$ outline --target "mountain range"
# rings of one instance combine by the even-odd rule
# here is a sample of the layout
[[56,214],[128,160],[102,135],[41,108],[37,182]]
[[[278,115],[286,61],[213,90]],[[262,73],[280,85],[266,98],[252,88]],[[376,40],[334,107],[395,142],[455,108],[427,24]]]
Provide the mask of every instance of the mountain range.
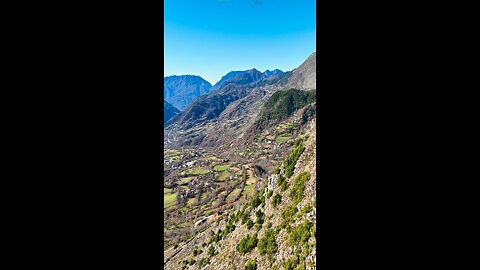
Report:
[[183,110],[187,106],[193,102],[198,97],[205,94],[209,93],[212,86],[210,83],[199,76],[191,75],[185,75],[177,76],[169,76],[164,78],[164,99],[178,109]]
[[[165,136],[175,135],[175,140],[168,140],[179,145],[188,145],[215,146],[247,143],[252,140],[253,135],[261,131],[262,121],[270,126],[298,113],[305,114],[296,116],[306,118],[303,122],[315,116],[315,103],[316,81],[316,53],[314,52],[297,68],[290,72],[275,71],[262,73],[255,69],[239,72],[231,72],[224,76],[219,88],[200,97],[171,119],[165,127]],[[282,111],[285,106],[290,106],[290,102],[295,105],[292,110]],[[268,102],[270,98],[279,99],[289,104],[273,101]],[[314,91],[310,94],[303,94],[297,91]],[[269,109],[265,108],[265,104],[271,104]],[[285,91],[275,95],[273,94],[280,91]]]
[[192,75],[169,76],[164,78],[164,99],[169,103],[181,111],[185,109],[189,105],[199,97],[221,88],[221,87],[231,83],[239,85],[247,85],[262,82],[265,84],[271,83],[278,79],[283,74],[283,71],[276,69],[272,71],[268,70],[262,73],[255,69],[249,69],[251,70],[239,71],[233,71],[229,72],[218,82],[213,86],[207,81],[200,76]]

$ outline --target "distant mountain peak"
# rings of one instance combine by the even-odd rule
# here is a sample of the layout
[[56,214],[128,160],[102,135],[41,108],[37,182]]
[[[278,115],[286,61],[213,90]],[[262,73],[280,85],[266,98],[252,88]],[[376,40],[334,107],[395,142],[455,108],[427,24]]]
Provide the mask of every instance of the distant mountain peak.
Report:
[[178,109],[182,110],[190,104],[200,96],[209,93],[212,87],[210,83],[201,77],[196,75],[174,75],[172,76],[164,77],[164,99]]

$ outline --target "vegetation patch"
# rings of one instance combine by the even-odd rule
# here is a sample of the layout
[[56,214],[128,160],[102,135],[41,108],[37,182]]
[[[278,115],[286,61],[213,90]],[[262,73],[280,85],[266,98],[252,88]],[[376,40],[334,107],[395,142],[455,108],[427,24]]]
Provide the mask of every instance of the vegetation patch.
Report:
[[269,254],[274,255],[277,251],[277,245],[275,241],[275,233],[272,229],[268,229],[265,234],[263,238],[260,238],[258,242],[258,247],[257,245],[260,254],[262,255]]
[[273,196],[272,200],[272,204],[274,208],[275,207],[281,203],[281,195],[280,195],[277,193]]
[[248,235],[242,239],[236,247],[237,251],[244,255],[252,250],[256,247],[257,243],[257,237],[256,235],[250,236]]
[[313,224],[309,221],[308,220],[298,226],[291,231],[288,238],[288,243],[291,247],[292,246],[296,244],[305,245],[308,241],[308,240],[311,236],[310,230]]
[[229,201],[234,201],[238,195],[242,192],[242,190],[238,188],[235,189],[227,196],[226,200]]
[[229,167],[229,165],[217,165],[214,167],[214,171],[220,172],[223,171],[227,170]]
[[282,144],[289,140],[291,138],[291,134],[289,133],[283,133],[285,134],[281,134],[276,137],[275,140],[277,143]]
[[207,168],[197,167],[193,169],[189,169],[183,173],[185,173],[186,174],[193,175],[206,174],[207,174],[211,171]]
[[167,208],[175,205],[176,203],[176,199],[177,195],[176,193],[170,194],[165,194],[164,192],[164,208]]
[[289,197],[292,199],[294,203],[296,203],[300,202],[302,197],[305,186],[305,183],[309,181],[311,175],[307,172],[303,172],[297,176],[294,181],[293,186],[290,192]]
[[222,181],[224,181],[227,177],[231,177],[232,175],[231,173],[226,170],[222,171],[219,175],[218,173],[217,180]]
[[252,259],[249,259],[246,263],[244,267],[245,270],[256,270],[257,268],[256,261]]
[[303,141],[300,137],[299,139],[295,140],[294,145],[295,145],[295,149],[294,149],[289,153],[284,162],[285,174],[287,178],[290,178],[293,174],[296,163],[298,159],[305,149],[304,144],[303,146]]

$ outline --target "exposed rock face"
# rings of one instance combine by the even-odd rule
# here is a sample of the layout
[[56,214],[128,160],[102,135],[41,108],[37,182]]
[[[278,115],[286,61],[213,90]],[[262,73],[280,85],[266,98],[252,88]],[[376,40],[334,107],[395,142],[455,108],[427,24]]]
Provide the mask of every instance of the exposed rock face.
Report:
[[210,83],[202,78],[198,76],[190,75],[183,75],[179,76],[170,76],[164,78],[164,99],[178,109],[182,110],[194,101],[200,96],[209,93],[212,87]]
[[295,69],[289,77],[286,84],[283,86],[286,88],[293,88],[301,90],[307,90],[316,89],[316,52],[313,52],[302,65]]

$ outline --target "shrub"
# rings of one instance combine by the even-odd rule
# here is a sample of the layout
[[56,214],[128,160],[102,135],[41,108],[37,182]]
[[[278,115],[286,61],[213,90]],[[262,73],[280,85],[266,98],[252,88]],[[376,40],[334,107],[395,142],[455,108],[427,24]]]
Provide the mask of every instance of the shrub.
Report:
[[177,249],[179,245],[177,244],[175,244],[174,247],[174,249]]
[[273,197],[272,202],[273,207],[275,207],[279,204],[281,203],[281,194],[280,196],[277,192]]
[[310,174],[307,172],[302,172],[301,174],[296,177],[294,181],[293,186],[290,192],[289,197],[292,198],[293,202],[296,203],[300,202],[305,187],[305,183],[310,179]]
[[208,253],[207,253],[209,257],[212,257],[215,253],[215,248],[212,246],[210,246],[208,250]]
[[206,257],[202,258],[199,262],[199,266],[202,267],[210,263],[210,259]]
[[274,174],[278,174],[280,171],[280,165],[278,165],[274,170]]
[[285,177],[284,177],[281,173],[278,178],[278,184],[282,191],[285,191],[287,189],[287,185]]
[[269,190],[267,194],[267,198],[270,198],[273,194],[273,190]]
[[263,238],[259,239],[257,247],[258,247],[259,252],[261,255],[270,254],[275,254],[277,250],[277,246],[275,240],[275,234],[273,230],[269,229],[270,230],[267,230]]
[[306,204],[300,211],[298,214],[300,216],[302,216],[312,211],[312,208],[310,204]]
[[303,144],[303,140],[300,138],[294,141],[295,149],[294,149],[289,153],[284,162],[285,172],[286,177],[288,178],[292,176],[294,171],[295,165],[298,159],[305,149],[305,148]]
[[298,258],[296,257],[292,257],[286,260],[285,261],[283,265],[285,270],[293,270],[298,264]]
[[266,224],[266,228],[269,229],[272,227],[272,223],[271,222],[267,222]]
[[249,260],[248,260],[244,267],[245,270],[256,270],[257,268],[256,261],[251,259]]
[[227,223],[224,233],[224,235],[226,235],[235,230],[235,225],[233,224],[235,219],[230,219]]
[[298,211],[297,206],[296,208],[295,204],[291,204],[291,205],[284,209],[283,213],[282,211],[282,216],[285,222],[288,223],[290,222]]
[[242,225],[246,223],[249,219],[250,213],[250,211],[246,211],[245,209],[245,213],[244,211],[241,218],[241,223]]
[[257,224],[256,227],[256,231],[257,233],[261,230],[262,226],[262,224]]
[[302,244],[303,244],[307,243],[309,238],[311,237],[310,229],[313,225],[310,221],[306,221],[293,229],[289,235],[288,239],[288,243],[291,247],[292,246],[297,243]]
[[251,237],[247,235],[247,236],[243,238],[237,246],[236,248],[238,252],[242,253],[244,255],[249,252],[256,247],[257,243],[257,239],[256,235],[251,236]]
[[189,262],[189,265],[194,265],[196,262],[196,260],[192,258]]
[[246,224],[247,228],[250,229],[251,229],[251,228],[253,225],[253,221],[250,219],[249,218]]

